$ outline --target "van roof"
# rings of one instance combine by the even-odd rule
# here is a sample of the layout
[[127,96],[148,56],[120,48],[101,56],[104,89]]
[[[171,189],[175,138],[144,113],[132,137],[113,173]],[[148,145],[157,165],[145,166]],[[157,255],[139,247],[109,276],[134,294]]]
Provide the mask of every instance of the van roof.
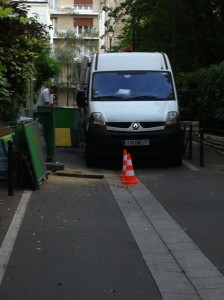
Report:
[[171,67],[167,56],[165,53],[153,52],[119,52],[113,53],[99,53],[94,55],[92,59],[92,66],[94,70],[102,71],[117,70],[167,70],[171,71]]

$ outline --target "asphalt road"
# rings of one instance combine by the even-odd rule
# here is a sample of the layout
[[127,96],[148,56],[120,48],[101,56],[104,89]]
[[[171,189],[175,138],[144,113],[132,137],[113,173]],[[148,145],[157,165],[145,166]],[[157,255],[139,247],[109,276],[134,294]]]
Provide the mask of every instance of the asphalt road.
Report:
[[[197,149],[193,156],[193,160],[178,168],[169,168],[158,164],[148,165],[136,162],[134,168],[139,184],[132,186],[124,186],[119,177],[121,169],[105,168],[86,169],[82,149],[58,150],[56,159],[65,164],[68,177],[51,174],[40,189],[32,193],[27,192],[23,199],[23,205],[16,210],[16,204],[22,196],[21,191],[17,191],[11,202],[4,189],[0,192],[1,208],[0,236],[1,240],[0,261],[0,300],[29,299],[97,300],[118,299],[124,300],[139,299],[181,299],[224,299],[224,262],[223,246],[224,242],[223,225],[223,214],[224,210],[223,191],[224,158],[212,151],[206,151],[204,168],[199,167],[199,159]],[[3,240],[13,215],[14,221],[8,234],[8,239]]]

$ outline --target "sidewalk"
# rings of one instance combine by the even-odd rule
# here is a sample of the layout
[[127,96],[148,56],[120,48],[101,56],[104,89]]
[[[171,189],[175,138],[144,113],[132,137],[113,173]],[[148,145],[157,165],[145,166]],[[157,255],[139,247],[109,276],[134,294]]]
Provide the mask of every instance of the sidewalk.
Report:
[[[129,193],[129,189],[122,189],[110,170],[94,169],[87,169],[83,158],[85,149],[57,149],[56,160],[66,165],[64,169],[75,176],[56,176],[51,174],[38,191],[33,192],[8,265],[0,290],[0,300],[38,300],[42,299],[55,300],[103,300],[112,299],[126,300],[147,299],[158,300],[163,299],[157,286],[158,282],[168,292],[164,293],[164,299],[185,299],[189,300],[200,299],[188,286],[183,273],[179,277],[175,264],[167,254],[154,234],[153,228],[150,229],[150,240],[145,235],[145,230],[149,225],[144,215],[138,216],[139,207],[143,204],[142,211],[149,205],[150,197],[153,205],[154,200],[151,194],[140,184]],[[16,190],[14,196],[8,196],[6,183],[0,187],[0,212],[2,219],[0,223],[1,239],[7,230],[22,195],[22,191]],[[222,172],[224,158],[212,150],[206,148],[204,173],[209,172],[212,178],[212,172]],[[154,259],[162,258],[169,259],[162,264],[170,271],[169,281],[160,274],[161,269],[154,263]],[[199,168],[199,150],[194,148],[192,164]],[[154,266],[154,273],[159,275],[156,284],[151,274]],[[223,281],[221,276],[215,284],[222,288]],[[175,286],[171,285],[173,275],[177,276]],[[141,253],[136,244],[136,238],[141,246]],[[94,175],[106,175],[106,178],[94,177]],[[167,219],[169,225],[176,226],[171,220]],[[148,260],[142,259],[144,251]],[[157,204],[154,208],[157,212],[160,208]],[[187,292],[178,298],[183,291]],[[138,207],[133,200],[139,202]],[[169,235],[163,238],[171,239]],[[150,266],[148,270],[146,263]],[[126,222],[123,216],[126,215]]]
[[0,180],[0,246],[6,234],[14,215],[22,196],[23,192],[23,190],[16,188],[15,188],[13,196],[8,196],[8,184],[6,180]]
[[[135,241],[111,192],[105,178],[71,177],[50,175],[39,190],[32,193],[23,221],[0,288],[0,300],[38,300],[42,299],[55,300],[105,300],[114,299],[125,300],[148,299],[161,300],[162,298],[157,286],[140,253]],[[73,151],[64,151],[59,149],[57,157],[58,161],[66,164],[66,169],[78,174],[103,175],[100,170],[92,169],[87,170],[79,161],[80,152],[75,155]],[[6,196],[8,202],[10,197]]]

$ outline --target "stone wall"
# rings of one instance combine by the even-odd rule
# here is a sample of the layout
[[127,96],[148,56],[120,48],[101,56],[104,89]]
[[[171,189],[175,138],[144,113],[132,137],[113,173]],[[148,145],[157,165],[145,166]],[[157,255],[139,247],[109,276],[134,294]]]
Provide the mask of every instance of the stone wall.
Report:
[[224,137],[217,136],[209,134],[204,134],[204,141],[205,145],[209,145],[207,146],[211,147],[217,151],[221,154],[224,155]]

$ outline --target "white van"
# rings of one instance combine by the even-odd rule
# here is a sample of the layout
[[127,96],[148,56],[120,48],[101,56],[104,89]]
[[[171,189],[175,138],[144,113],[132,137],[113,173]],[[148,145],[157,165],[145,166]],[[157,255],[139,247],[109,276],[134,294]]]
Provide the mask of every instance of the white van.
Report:
[[166,54],[162,53],[128,52],[121,52],[119,53],[100,53],[94,54],[91,58],[85,57],[83,61],[81,84],[81,89],[77,94],[77,103],[84,113],[84,121],[86,140],[86,164],[91,165],[95,163],[98,158],[118,154],[122,157],[123,149],[125,149],[133,156],[140,156],[166,158],[174,165],[181,165],[183,151],[177,95],[173,76],[169,60]]

